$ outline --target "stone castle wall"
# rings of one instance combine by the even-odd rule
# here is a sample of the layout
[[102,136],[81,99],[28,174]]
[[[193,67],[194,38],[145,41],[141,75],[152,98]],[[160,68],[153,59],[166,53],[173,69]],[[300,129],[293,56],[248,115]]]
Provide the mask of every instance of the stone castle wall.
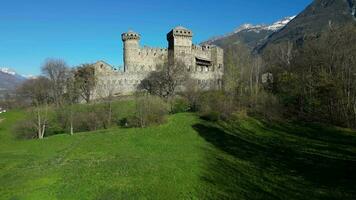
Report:
[[183,27],[178,27],[167,33],[168,48],[159,48],[141,47],[139,43],[140,39],[140,35],[131,31],[122,34],[122,38],[124,45],[124,70],[116,70],[110,65],[103,61],[99,61],[94,64],[97,81],[97,86],[93,95],[93,99],[106,97],[110,95],[118,96],[131,94],[136,91],[138,85],[152,72],[158,70],[158,66],[172,60],[179,60],[185,63],[192,78],[196,80],[199,86],[204,89],[221,86],[222,82],[224,53],[222,49],[216,46],[200,46],[192,44],[193,32]]

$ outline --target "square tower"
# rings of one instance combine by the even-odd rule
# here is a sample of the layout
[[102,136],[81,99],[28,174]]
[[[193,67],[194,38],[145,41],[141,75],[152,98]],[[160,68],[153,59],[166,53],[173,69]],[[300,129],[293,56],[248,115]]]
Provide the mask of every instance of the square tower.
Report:
[[192,54],[192,44],[193,32],[185,27],[179,26],[171,30],[167,35],[168,46],[169,56],[169,62],[178,61],[184,62],[187,66],[191,66],[193,61]]

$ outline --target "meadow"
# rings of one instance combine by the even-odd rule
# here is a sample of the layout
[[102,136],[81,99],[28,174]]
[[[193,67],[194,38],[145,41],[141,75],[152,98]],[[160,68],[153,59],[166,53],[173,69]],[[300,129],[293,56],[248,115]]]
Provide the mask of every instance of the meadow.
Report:
[[356,199],[356,132],[346,129],[316,124],[284,123],[269,123],[249,117],[229,122],[210,122],[202,120],[195,113],[184,113],[171,115],[166,124],[145,128],[114,128],[92,132],[78,133],[72,136],[68,134],[61,134],[48,137],[42,140],[18,140],[12,133],[12,124],[24,117],[24,111],[19,110],[6,113],[0,116],[3,120],[0,124],[0,199],[18,200],[27,199],[39,200],[44,199],[193,199]]

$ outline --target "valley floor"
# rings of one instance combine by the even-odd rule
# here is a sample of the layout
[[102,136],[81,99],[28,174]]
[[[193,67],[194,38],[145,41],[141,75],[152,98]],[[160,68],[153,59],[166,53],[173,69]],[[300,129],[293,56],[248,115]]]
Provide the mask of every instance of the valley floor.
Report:
[[16,140],[10,135],[11,126],[22,114],[18,112],[10,112],[1,116],[6,119],[0,124],[0,199],[20,200],[25,199],[39,200],[44,199],[202,199],[356,199],[356,132],[330,127],[282,124],[267,124],[252,118],[229,124],[213,124],[200,120],[193,114],[186,113],[171,116],[168,123],[161,126],[142,129],[123,129],[119,128],[89,133],[80,133],[73,136],[67,135],[58,135],[39,140],[30,140],[24,141]]

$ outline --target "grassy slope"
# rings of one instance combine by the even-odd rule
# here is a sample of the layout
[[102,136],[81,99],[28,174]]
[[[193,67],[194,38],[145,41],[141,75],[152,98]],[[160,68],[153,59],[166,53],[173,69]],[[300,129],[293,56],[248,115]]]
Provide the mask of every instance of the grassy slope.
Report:
[[[103,199],[134,198],[145,197],[155,199],[185,198],[195,195],[195,188],[199,180],[200,161],[204,156],[199,150],[204,143],[202,139],[193,131],[192,126],[196,121],[195,117],[190,114],[183,114],[172,117],[168,124],[158,127],[143,129],[117,129],[100,132],[76,134],[75,136],[63,135],[54,136],[40,141],[36,140],[26,141],[14,141],[0,144],[0,199]],[[14,113],[9,113],[6,117],[13,118]],[[2,136],[7,133],[6,127],[1,133]],[[0,125],[7,126],[10,120],[6,123]]]
[[65,135],[52,136],[43,140],[17,141],[10,136],[10,125],[23,115],[19,112],[12,112],[5,115],[6,120],[0,123],[0,199],[143,199],[224,199],[355,199],[356,179],[354,170],[356,166],[356,138],[354,132],[332,128],[283,125],[268,125],[254,119],[250,119],[229,125],[219,126],[198,120],[193,114],[180,114],[170,117],[169,123],[161,126],[142,129],[115,129],[90,133],[81,133],[73,136]]

